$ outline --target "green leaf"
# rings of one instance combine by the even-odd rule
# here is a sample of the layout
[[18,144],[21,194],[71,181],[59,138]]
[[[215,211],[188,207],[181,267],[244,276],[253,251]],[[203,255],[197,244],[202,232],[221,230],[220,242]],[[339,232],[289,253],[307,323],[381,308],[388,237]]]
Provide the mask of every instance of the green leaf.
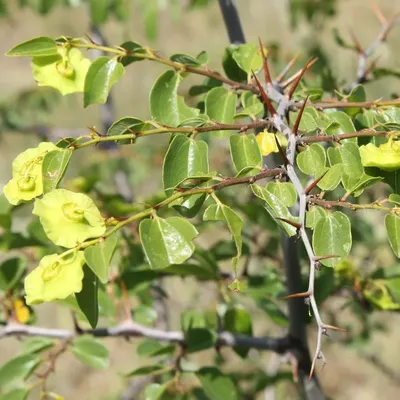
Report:
[[125,72],[123,65],[119,62],[113,59],[106,57],[99,57],[91,64],[87,73],[84,86],[84,107],[95,103],[104,104],[106,101],[111,88],[117,81],[121,79]]
[[215,346],[217,341],[217,335],[215,331],[210,329],[204,328],[189,328],[185,333],[185,340],[186,350],[191,353],[205,350],[211,348]]
[[296,222],[296,218],[291,215],[288,209],[282,201],[272,193],[257,185],[253,184],[252,186],[252,190],[255,195],[262,200],[264,207],[279,226],[290,236],[296,235],[297,231],[295,227],[283,221],[278,220],[275,218],[282,218]]
[[[238,305],[228,309],[224,315],[223,322],[223,326],[225,330],[231,332],[235,334],[240,334],[245,335],[252,336],[252,319],[250,314],[243,306]],[[247,348],[234,348],[234,350],[237,354],[243,358],[247,356],[249,349]]]
[[106,20],[111,7],[112,3],[113,0],[90,0],[90,11],[91,21],[94,25],[98,25],[103,24]]
[[263,65],[263,61],[260,52],[259,47],[255,44],[242,44],[233,50],[232,55],[233,58],[236,62],[239,67],[249,75],[253,70],[256,71],[260,69]]
[[192,255],[195,247],[192,241],[199,233],[190,222],[180,217],[172,217],[165,219],[156,217],[153,219],[147,219],[140,222],[139,229],[140,237],[143,248],[151,268],[164,268],[172,264],[181,264]]
[[90,336],[82,336],[75,339],[72,344],[72,352],[76,358],[85,364],[90,366],[94,368],[103,369],[109,367],[109,356],[107,347],[100,341]]
[[53,346],[54,346],[54,342],[52,339],[41,337],[33,337],[27,339],[23,341],[21,353],[24,354],[33,354],[42,352],[47,350]]
[[247,79],[247,74],[240,68],[235,60],[234,61],[233,54],[234,50],[239,46],[235,45],[231,45],[225,48],[222,62],[224,71],[229,78],[238,82],[245,82]]
[[15,388],[3,394],[0,394],[0,400],[26,400],[30,390],[29,388]]
[[144,59],[130,54],[133,53],[140,54],[144,54],[148,51],[136,42],[130,41],[128,41],[123,43],[120,47],[121,47],[126,50],[129,54],[125,56],[120,57],[119,60],[124,67],[134,62],[142,61]]
[[127,378],[131,377],[144,375],[148,376],[152,376],[160,374],[160,373],[164,373],[166,368],[165,365],[161,364],[155,364],[147,366],[146,366],[135,369],[125,375],[123,375]]
[[328,215],[328,213],[325,208],[317,206],[312,206],[311,210],[306,212],[306,227],[311,229],[315,229],[315,227],[320,219],[326,218]]
[[264,111],[264,106],[261,102],[256,95],[249,91],[244,91],[241,95],[240,99],[241,99],[242,108],[234,116],[235,119],[249,117],[254,119],[258,118],[262,118]]
[[302,172],[308,175],[312,175],[316,174],[317,175],[325,168],[326,162],[326,155],[324,147],[317,143],[315,143],[307,147],[305,151],[301,152],[297,157],[296,161],[299,168]]
[[243,170],[248,168],[260,170],[262,167],[262,155],[254,134],[244,135],[238,135],[234,134],[236,135],[231,135],[229,139],[230,143],[230,148],[232,160],[236,170],[239,174]]
[[19,56],[36,57],[40,57],[53,56],[58,55],[58,47],[55,41],[48,37],[38,37],[22,43],[14,47],[5,54],[8,56]]
[[186,218],[192,218],[196,216],[200,210],[207,196],[207,193],[201,193],[197,194],[178,199],[174,202],[170,204],[179,214]]
[[64,175],[69,162],[72,155],[73,150],[66,149],[61,151],[57,150],[47,153],[44,158],[42,166],[43,182],[43,193],[45,194],[56,188]]
[[26,270],[26,260],[19,258],[11,258],[2,262],[0,266],[0,290],[6,291],[15,288],[16,284],[20,282],[23,275]]
[[385,217],[385,226],[390,245],[396,257],[400,258],[400,217],[396,215],[391,214],[387,214]]
[[[143,339],[138,345],[136,349],[137,354],[142,357],[153,357],[158,355],[166,348],[172,347],[170,346],[165,346],[161,344],[158,340],[152,339]],[[173,350],[176,346],[172,346]]]
[[151,118],[168,126],[176,127],[185,119],[197,117],[200,111],[198,109],[189,107],[185,103],[183,97],[178,95],[178,87],[183,78],[182,76],[174,71],[169,70],[165,72],[157,79],[150,92],[150,106]]
[[229,377],[225,375],[218,369],[214,367],[204,367],[199,370],[196,374],[197,378],[199,379],[204,390],[206,394],[210,400],[239,400],[239,394],[233,382]]
[[333,267],[349,254],[352,245],[351,226],[349,218],[341,212],[336,211],[335,213],[329,214],[324,218],[319,219],[314,229],[312,241],[314,250],[316,255],[319,256],[334,255],[339,257],[330,259],[320,260],[322,264],[329,267]]
[[364,173],[361,176],[349,175],[345,172],[343,172],[342,177],[343,186],[347,192],[354,193],[352,194],[356,197],[360,195],[364,189],[382,180],[384,178],[380,177],[370,176]]
[[[106,134],[106,136],[111,136],[133,134],[148,129],[150,125],[144,121],[140,119],[133,117],[125,117],[118,120],[111,125]],[[128,139],[124,140],[117,140],[116,142],[121,145],[134,143],[135,139]]]
[[328,158],[331,165],[342,163],[344,167],[343,172],[349,175],[356,176],[360,177],[364,172],[364,169],[362,165],[360,153],[359,148],[356,143],[346,143],[338,147],[332,147],[328,149]]
[[201,65],[196,58],[193,57],[189,55],[180,53],[176,53],[178,54],[175,54],[170,57],[171,61],[172,61],[185,65],[192,67],[197,67]]
[[95,245],[89,247],[84,250],[84,254],[85,260],[88,265],[100,280],[103,283],[107,283],[109,276],[109,268],[111,260],[117,245],[118,239],[116,235],[111,235],[111,236]]
[[[237,95],[233,93],[222,87],[217,87],[210,90],[207,94],[205,98],[205,114],[209,116],[210,119],[219,123],[232,124],[234,120],[235,110],[236,112]],[[221,138],[229,136],[232,131],[223,130],[213,131],[213,136]]]
[[167,388],[166,384],[162,385],[158,383],[151,383],[145,388],[144,393],[144,400],[161,400],[163,395]]
[[184,135],[176,135],[171,142],[165,157],[163,167],[163,184],[165,192],[169,197],[174,192],[174,188],[176,187],[188,178],[195,178],[204,176],[208,176],[209,172],[208,153],[208,147],[206,142],[202,141],[197,141],[188,138]]
[[396,204],[394,205],[399,206],[400,204],[400,194],[393,193],[389,195],[389,199],[391,203]]
[[92,270],[88,265],[84,264],[83,268],[84,276],[82,282],[82,290],[74,295],[75,297],[79,308],[82,312],[93,329],[97,326],[99,314],[98,293],[98,279]]
[[152,307],[145,305],[142,304],[135,308],[133,314],[133,319],[137,322],[143,325],[146,325],[151,326],[157,319],[157,311]]
[[341,180],[343,172],[343,164],[336,164],[331,167],[327,168],[328,172],[325,175],[319,182],[317,185],[320,188],[325,191],[334,190],[339,184]]
[[237,251],[237,255],[233,259],[233,264],[236,272],[238,261],[241,255],[242,247],[242,242],[241,231],[243,226],[243,222],[241,218],[229,207],[220,203],[221,204],[214,204],[209,206],[204,213],[203,218],[204,221],[222,221],[226,223],[231,233],[233,239],[235,243]]
[[[326,133],[330,135],[335,135],[347,133],[357,132],[351,119],[345,112],[337,111],[328,113],[329,120],[330,119],[336,123],[331,125],[326,129]],[[351,138],[345,139],[340,143],[352,142],[357,144],[357,138]]]
[[3,364],[0,368],[0,388],[4,389],[14,387],[19,384],[27,378],[37,366],[40,361],[40,356],[33,354],[24,354],[11,359]]
[[265,189],[267,192],[271,193],[281,201],[285,206],[290,207],[295,206],[297,199],[297,193],[294,186],[291,182],[270,182],[266,184]]

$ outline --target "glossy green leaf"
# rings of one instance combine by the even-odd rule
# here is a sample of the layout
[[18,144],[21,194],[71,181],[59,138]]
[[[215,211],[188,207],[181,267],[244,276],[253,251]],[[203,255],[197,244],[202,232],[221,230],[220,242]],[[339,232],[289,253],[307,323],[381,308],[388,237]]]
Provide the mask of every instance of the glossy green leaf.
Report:
[[324,169],[326,164],[326,156],[325,149],[319,143],[315,143],[309,146],[302,152],[298,155],[296,160],[299,168],[302,172],[308,175],[312,175],[316,174],[319,175],[320,171]]
[[295,206],[297,199],[297,193],[294,186],[291,182],[270,182],[266,184],[265,189],[266,191],[271,193],[281,201],[285,206],[290,207]]
[[[228,309],[225,313],[223,319],[223,326],[225,330],[231,332],[235,334],[243,335],[252,336],[252,319],[250,313],[243,307],[238,305]],[[234,348],[234,351],[243,358],[247,356],[249,349],[247,348]]]
[[23,275],[26,270],[27,262],[23,258],[10,258],[4,261],[0,265],[0,290],[5,291],[12,289],[20,282]]
[[[143,120],[133,117],[125,117],[118,120],[111,125],[106,134],[106,136],[111,136],[133,134],[147,129],[151,126]],[[127,139],[125,140],[121,139],[116,141],[117,143],[122,145],[125,144],[130,144],[134,143],[135,139]]]
[[150,92],[150,106],[151,118],[168,126],[176,127],[184,120],[198,116],[200,111],[198,109],[189,107],[185,104],[183,97],[178,95],[178,87],[183,78],[182,76],[174,71],[169,70],[165,72],[157,79]]
[[91,64],[87,73],[84,86],[84,107],[95,103],[104,104],[106,101],[111,88],[117,81],[121,79],[125,72],[124,66],[119,62],[113,59],[106,57],[99,57]]
[[345,190],[352,194],[356,197],[360,195],[364,189],[375,184],[383,179],[382,177],[370,176],[364,173],[361,176],[349,175],[345,172],[343,172],[342,177],[343,186]]
[[317,186],[323,190],[326,191],[334,190],[340,183],[342,177],[343,171],[343,164],[336,164],[331,167],[325,169],[329,170],[328,171],[322,179],[318,182]]
[[45,194],[56,188],[64,175],[69,162],[72,155],[73,150],[66,149],[60,151],[56,150],[50,152],[45,155],[42,166],[43,180],[43,193]]
[[235,45],[231,45],[226,47],[224,52],[222,61],[223,67],[225,73],[229,78],[238,82],[247,82],[247,74],[240,68],[236,62],[233,57],[233,51],[239,46]]
[[252,186],[252,190],[255,195],[263,201],[264,208],[267,210],[270,215],[283,230],[290,236],[294,236],[297,232],[296,228],[289,224],[275,218],[282,218],[296,222],[296,218],[291,215],[288,209],[282,201],[272,193],[257,185],[253,184]]
[[19,384],[25,380],[32,372],[40,362],[40,356],[33,354],[24,354],[13,358],[4,363],[0,368],[0,387],[4,390],[12,387]]
[[399,258],[400,258],[400,217],[396,215],[391,214],[387,214],[385,217],[385,225],[386,231],[390,245],[395,255]]
[[341,212],[336,211],[323,218],[319,219],[315,227],[313,234],[312,242],[315,253],[318,256],[334,255],[339,257],[324,260],[320,260],[322,264],[329,267],[333,267],[345,257],[349,254],[352,244],[351,226],[349,218]]
[[197,141],[190,139],[184,135],[176,135],[170,144],[170,145],[165,157],[163,167],[163,183],[164,189],[167,195],[171,195],[174,191],[174,188],[184,181],[189,178],[195,178],[204,176],[208,176],[209,171],[208,156],[208,147],[205,141]]
[[151,268],[164,268],[172,264],[181,264],[192,255],[195,247],[192,241],[199,233],[190,222],[180,217],[172,217],[165,219],[156,217],[153,219],[146,219],[142,221],[139,226],[139,231],[142,245]]
[[[217,87],[210,90],[207,94],[205,98],[205,114],[209,116],[210,119],[218,123],[231,124],[233,123],[236,109],[237,95],[233,92],[231,92],[226,89],[222,87]],[[213,136],[222,138],[230,135],[231,131],[223,130],[213,131]]]
[[53,56],[58,55],[58,47],[55,41],[48,37],[38,37],[22,43],[14,47],[5,54],[8,56],[17,56],[40,57]]
[[241,231],[243,226],[243,222],[241,218],[229,207],[220,203],[221,204],[214,204],[209,206],[204,213],[203,218],[204,221],[222,221],[226,223],[231,233],[233,239],[235,243],[237,251],[237,255],[233,258],[233,262],[235,270],[237,269],[237,264],[239,259],[241,255],[242,247],[242,242]]
[[82,290],[74,295],[75,297],[79,308],[82,312],[93,329],[96,327],[98,322],[99,312],[98,290],[99,282],[98,278],[91,269],[85,263],[83,267],[84,276],[82,282]]
[[254,169],[259,170],[262,168],[262,155],[254,134],[244,135],[235,135],[230,136],[229,140],[230,144],[230,150],[233,163],[237,172],[239,173],[245,169],[250,169],[250,172]]
[[317,206],[313,206],[310,210],[306,212],[306,218],[305,220],[307,229],[308,228],[315,229],[315,227],[320,219],[326,218],[328,215],[328,213],[325,208]]
[[113,235],[102,241],[97,244],[89,247],[84,250],[84,254],[85,260],[88,265],[100,280],[103,283],[107,283],[109,276],[109,269],[111,260],[115,250],[118,240],[117,236]]
[[193,67],[197,67],[201,65],[196,58],[186,54],[178,53],[176,54],[175,54],[170,57],[171,61],[172,61],[188,66]]
[[167,388],[166,384],[162,385],[158,383],[151,383],[146,387],[144,391],[144,395],[143,399],[146,400],[161,400],[163,395]]
[[232,53],[232,56],[240,68],[248,74],[249,74],[253,71],[257,71],[263,66],[263,62],[259,47],[255,44],[242,44],[235,48]]
[[80,336],[74,340],[71,347],[72,351],[76,358],[85,364],[98,369],[103,369],[109,367],[109,353],[107,348],[101,341],[94,338],[90,336]]
[[342,145],[334,148],[332,147],[328,149],[328,158],[331,165],[334,165],[339,163],[343,163],[344,172],[349,175],[356,176],[360,177],[363,173],[364,169],[361,162],[361,158],[359,148],[356,144],[352,143],[346,143]]
[[23,400],[27,399],[30,389],[28,388],[15,388],[3,394],[0,394],[0,400]]
[[21,353],[24,354],[33,354],[48,350],[50,348],[55,344],[54,340],[48,338],[40,337],[33,337],[24,340],[22,346]]
[[128,378],[130,377],[146,375],[147,376],[152,376],[157,375],[164,372],[166,367],[162,364],[154,364],[152,365],[146,366],[135,369],[132,371],[124,375],[124,376]]
[[400,194],[393,193],[389,195],[389,199],[391,203],[395,204],[396,206],[400,206]]
[[199,193],[201,194],[197,194],[178,199],[176,202],[171,203],[171,206],[181,215],[186,218],[192,218],[196,216],[200,210],[207,196],[208,195],[204,193]]
[[261,102],[256,95],[249,91],[244,91],[241,95],[241,100],[242,108],[234,116],[235,119],[249,117],[253,119],[262,118],[264,113],[264,106]]
[[120,47],[121,47],[126,50],[129,54],[125,56],[120,57],[119,60],[123,66],[126,66],[134,62],[141,61],[143,60],[143,58],[136,56],[132,55],[132,53],[134,53],[138,55],[140,54],[144,54],[148,51],[136,42],[130,41],[128,41],[123,43]]
[[199,370],[196,375],[200,382],[206,394],[210,400],[239,400],[239,394],[231,378],[223,374],[218,368],[212,367],[204,367]]
[[[330,119],[336,123],[333,124],[326,129],[326,133],[330,135],[336,135],[340,134],[356,132],[354,125],[351,119],[345,112],[341,111],[335,111],[328,114],[329,119]],[[350,138],[348,139],[344,139],[341,143],[351,142],[353,143],[357,143],[357,138]]]
[[164,349],[172,347],[173,350],[176,346],[166,346],[162,344],[157,340],[153,339],[148,339],[146,338],[139,343],[136,349],[136,352],[139,356],[144,357],[152,357],[160,355],[160,353],[162,353]]

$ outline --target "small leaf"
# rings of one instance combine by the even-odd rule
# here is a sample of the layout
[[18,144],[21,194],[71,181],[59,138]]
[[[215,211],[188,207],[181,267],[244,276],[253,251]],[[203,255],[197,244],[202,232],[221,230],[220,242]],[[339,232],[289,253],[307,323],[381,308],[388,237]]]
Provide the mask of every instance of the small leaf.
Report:
[[188,138],[184,135],[176,135],[171,142],[171,143],[165,156],[163,167],[163,181],[164,189],[167,195],[171,195],[176,187],[186,179],[194,177],[208,176],[209,172],[208,155],[208,147],[206,142],[202,141],[197,141]]
[[295,205],[297,200],[297,193],[294,186],[291,182],[270,182],[265,185],[265,190],[271,193],[276,197],[282,201],[282,203],[288,207],[291,207]]
[[320,219],[326,218],[328,216],[328,212],[322,207],[317,206],[313,206],[310,211],[306,211],[306,227],[308,228],[315,229],[315,227]]
[[323,190],[325,191],[334,190],[339,184],[340,183],[343,172],[343,164],[336,164],[334,165],[328,169],[328,171],[322,179],[318,182],[317,186]]
[[[133,117],[124,117],[113,123],[107,131],[106,136],[113,136],[131,134],[142,131],[148,129],[150,125],[144,121],[140,119]],[[123,140],[121,139],[116,141],[117,143],[122,145],[126,144],[130,144],[134,143],[135,139],[129,139]]]
[[329,267],[333,267],[342,260],[342,258],[348,255],[352,245],[351,226],[349,218],[341,212],[337,211],[323,218],[319,219],[314,229],[312,242],[314,251],[317,256],[334,255],[339,256],[336,258],[321,260],[322,264]]
[[357,197],[361,194],[364,189],[382,180],[384,178],[377,176],[370,176],[364,173],[360,176],[349,175],[345,172],[343,172],[342,177],[343,186],[345,190]]
[[21,349],[22,354],[33,354],[42,352],[47,350],[53,346],[54,346],[54,341],[48,338],[40,337],[33,337],[27,339],[23,341],[22,350]]
[[231,233],[232,237],[235,242],[237,253],[236,257],[233,258],[233,263],[236,272],[238,261],[241,255],[242,247],[242,242],[241,231],[243,226],[243,222],[239,216],[229,207],[225,205],[221,204],[215,204],[209,206],[204,213],[203,218],[204,221],[215,221],[219,220],[226,223]]
[[119,62],[113,59],[106,57],[99,57],[91,64],[87,73],[84,86],[84,107],[95,103],[104,104],[106,101],[111,88],[117,81],[121,79],[125,72],[123,65]]
[[119,60],[123,66],[126,66],[134,62],[141,61],[144,59],[130,54],[133,53],[140,54],[144,54],[148,51],[136,42],[130,41],[126,41],[128,42],[125,42],[120,46],[128,52],[129,53],[125,56],[120,57]]
[[40,356],[33,354],[24,354],[11,359],[3,364],[0,368],[0,388],[4,389],[12,387],[24,381],[32,372],[40,362]]
[[2,262],[0,266],[0,290],[5,291],[12,289],[20,282],[23,275],[26,270],[26,260],[19,258],[11,258]]
[[153,307],[147,306],[142,304],[135,308],[133,314],[133,320],[143,325],[146,325],[151,326],[157,319],[157,312]]
[[326,156],[325,149],[319,144],[315,143],[307,147],[305,151],[301,152],[297,157],[296,161],[299,168],[302,172],[308,175],[312,175],[317,174],[317,175],[325,168],[326,162]]
[[396,257],[400,258],[400,217],[396,215],[391,214],[387,214],[385,217],[385,226],[390,245]]
[[260,170],[262,167],[262,157],[260,149],[257,143],[256,138],[254,134],[247,135],[231,135],[229,139],[230,143],[230,148],[232,160],[236,170],[238,172],[248,168]]
[[48,37],[38,37],[22,43],[14,47],[5,54],[8,56],[19,56],[38,57],[42,57],[58,55],[58,47],[55,41]]
[[135,369],[125,375],[124,376],[128,378],[130,377],[141,376],[141,375],[152,376],[165,372],[166,367],[162,364],[154,364],[152,365],[146,366]]
[[[229,308],[224,315],[223,322],[223,326],[225,330],[231,332],[235,334],[240,334],[245,335],[252,336],[252,320],[251,316],[247,310],[241,306],[237,305],[237,306]],[[247,356],[249,349],[247,348],[234,348],[234,350],[237,354],[243,358]]]
[[364,173],[364,169],[361,160],[360,151],[358,145],[354,143],[346,143],[337,148],[332,147],[328,149],[328,157],[331,165],[342,163],[344,167],[343,172],[349,175],[361,177],[360,176]]
[[239,67],[249,75],[253,70],[256,71],[260,69],[263,65],[263,61],[260,52],[259,47],[255,44],[242,44],[233,50],[232,55],[233,58],[236,62]]
[[90,366],[94,368],[103,369],[109,367],[109,356],[107,347],[100,341],[89,336],[81,336],[74,340],[71,347],[72,348],[72,352],[75,356],[78,359],[85,364]]
[[199,234],[190,222],[180,217],[172,217],[165,219],[156,217],[153,219],[146,219],[141,222],[139,226],[140,239],[145,253],[151,268],[164,268],[172,264],[181,264],[191,256],[194,250],[194,245],[191,241]]
[[162,385],[158,383],[151,383],[145,388],[144,393],[144,400],[161,400],[163,395],[167,388],[166,384]]
[[[233,123],[236,109],[237,95],[233,93],[222,87],[217,87],[210,90],[207,94],[205,98],[205,114],[209,116],[210,119],[219,123],[229,124]],[[221,130],[219,131],[214,131],[213,136],[221,138],[226,137],[230,135],[231,131]]]
[[58,150],[47,153],[44,158],[42,166],[43,182],[43,193],[45,194],[56,188],[64,175],[73,151],[69,149],[60,151]]
[[[336,135],[340,134],[356,132],[354,125],[351,119],[345,112],[341,111],[335,111],[328,114],[329,119],[335,122],[335,124],[333,124],[326,129],[326,133],[330,135]],[[345,139],[340,142],[342,143],[351,142],[357,144],[357,138],[348,138],[350,139]]]
[[216,332],[210,329],[204,328],[189,328],[185,333],[185,343],[187,351],[191,353],[200,351],[214,347],[217,341],[217,336]]
[[183,97],[178,95],[178,87],[183,78],[181,75],[170,70],[165,72],[157,79],[150,92],[150,106],[151,118],[168,126],[176,127],[184,120],[198,116],[200,111],[198,109],[189,107],[185,104]]
[[178,199],[174,202],[170,204],[179,214],[186,218],[192,218],[196,216],[200,210],[203,204],[206,199],[207,195],[206,193],[197,194]]
[[98,293],[98,277],[94,273],[91,268],[84,264],[83,269],[84,276],[82,282],[82,290],[75,294],[76,301],[80,309],[93,329],[97,326],[99,314]]
[[88,265],[97,276],[102,283],[107,283],[109,276],[109,268],[111,260],[117,245],[118,239],[116,235],[111,235],[111,236],[95,245],[89,247],[84,250],[84,254],[85,260]]
[[199,370],[196,375],[200,381],[203,388],[206,394],[210,400],[239,400],[239,394],[233,382],[229,377],[225,375],[218,369],[214,367],[204,367]]
[[171,61],[172,61],[185,65],[193,67],[197,67],[201,65],[196,58],[186,54],[178,53],[179,54],[175,54],[170,57]]
[[234,50],[239,46],[236,45],[231,45],[227,47],[226,46],[222,61],[224,72],[229,78],[238,82],[245,82],[247,79],[247,74],[240,68],[235,60],[234,61],[233,54]]

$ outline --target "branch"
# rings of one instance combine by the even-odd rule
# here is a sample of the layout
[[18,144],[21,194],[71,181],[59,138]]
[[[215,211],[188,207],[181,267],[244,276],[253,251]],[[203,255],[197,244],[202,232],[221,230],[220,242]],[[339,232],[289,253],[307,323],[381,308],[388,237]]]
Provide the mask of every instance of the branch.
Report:
[[311,204],[317,205],[327,209],[330,209],[334,207],[338,207],[347,208],[353,210],[353,211],[369,209],[376,209],[382,211],[396,214],[400,214],[400,208],[394,207],[385,207],[381,205],[387,201],[385,200],[377,201],[373,203],[365,204],[355,204],[348,202],[337,200],[327,200],[319,199],[313,196],[309,196],[308,202]]

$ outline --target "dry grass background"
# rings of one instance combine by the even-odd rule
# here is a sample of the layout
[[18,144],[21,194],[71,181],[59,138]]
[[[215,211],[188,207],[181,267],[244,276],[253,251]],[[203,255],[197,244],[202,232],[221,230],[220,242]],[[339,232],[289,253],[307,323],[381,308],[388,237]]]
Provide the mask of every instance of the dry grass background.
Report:
[[[303,24],[294,32],[290,27],[286,0],[238,0],[243,25],[248,42],[256,42],[259,35],[265,42],[277,42],[282,46],[284,56],[289,59],[294,53],[321,42],[340,77],[350,79],[356,74],[356,57],[351,53],[337,47],[332,38],[331,29],[336,26],[347,38],[352,28],[362,45],[367,45],[373,40],[380,28],[367,0],[338,0],[338,15],[326,23],[325,29],[315,32],[311,27]],[[329,363],[320,375],[325,392],[334,400],[367,400],[400,398],[400,383],[388,378],[373,364],[361,358],[356,351],[333,343],[325,346],[325,352]],[[67,354],[57,363],[56,374],[50,379],[50,386],[69,400],[117,399],[116,393],[124,383],[116,373],[137,367],[139,362],[135,355],[135,345],[120,339],[109,339],[105,341],[110,348],[111,366],[107,371],[95,371],[86,367]],[[210,53],[211,67],[218,67],[222,48],[227,44],[227,36],[216,4],[200,12],[183,13],[179,21],[173,21],[164,13],[161,19],[159,39],[152,45],[166,55],[176,52],[197,53],[204,49]],[[79,36],[88,30],[88,17],[83,9],[58,9],[46,17],[38,17],[28,10],[16,11],[10,19],[0,20],[0,54],[4,54],[12,45],[39,35],[54,36],[64,35]],[[130,115],[146,118],[149,114],[147,100],[150,87],[163,68],[143,61],[128,68],[123,83],[115,85],[114,94],[116,113],[115,118]],[[388,326],[388,331],[376,334],[371,342],[371,352],[395,372],[400,371],[400,316],[382,313],[376,318]],[[99,107],[94,105],[83,111],[79,95],[63,98],[52,118],[53,125],[68,128],[77,128],[99,124]],[[27,59],[0,57],[0,100],[34,85]],[[15,133],[3,135],[0,142],[0,187],[8,180],[11,172],[11,162],[18,152],[37,142],[37,138]],[[149,43],[144,36],[139,14],[133,12],[128,25],[120,26],[113,21],[106,24],[104,32],[110,43],[118,44],[129,38],[140,43]],[[197,304],[198,294],[194,285],[189,282],[186,290],[182,291],[182,281],[174,278],[169,281],[167,288],[170,298],[169,308],[179,308]],[[71,318],[66,310],[49,305],[41,305],[38,309],[39,318],[38,323],[44,326],[61,327],[71,327]],[[392,32],[387,43],[379,48],[380,64],[400,68],[400,27]],[[387,79],[369,86],[368,93],[371,98],[376,98],[400,89],[399,81]],[[0,341],[0,363],[13,356],[20,346],[14,337]],[[390,17],[400,10],[400,3],[392,0],[379,0],[378,3],[384,15]],[[256,319],[256,334],[273,334],[275,328]],[[201,302],[212,306],[214,290],[211,286],[201,293]],[[279,391],[281,399],[295,398],[294,392],[286,386]],[[266,366],[268,362],[268,353],[259,362]],[[310,345],[314,346],[314,337],[310,331]],[[178,328],[178,321],[172,321],[173,327]],[[232,358],[233,368],[238,359]],[[8,0],[11,5],[16,0]]]

